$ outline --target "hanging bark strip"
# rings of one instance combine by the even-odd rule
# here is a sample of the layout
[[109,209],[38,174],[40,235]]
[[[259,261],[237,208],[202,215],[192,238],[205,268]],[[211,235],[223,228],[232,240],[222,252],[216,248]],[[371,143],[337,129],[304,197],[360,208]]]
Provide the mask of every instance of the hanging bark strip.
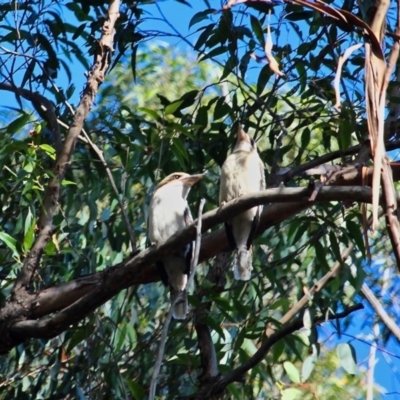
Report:
[[349,47],[344,53],[344,54],[339,57],[334,83],[334,87],[336,99],[336,102],[334,106],[337,110],[339,110],[341,106],[340,93],[339,85],[340,83],[342,67],[345,62],[350,56],[352,53],[364,45],[360,43]]

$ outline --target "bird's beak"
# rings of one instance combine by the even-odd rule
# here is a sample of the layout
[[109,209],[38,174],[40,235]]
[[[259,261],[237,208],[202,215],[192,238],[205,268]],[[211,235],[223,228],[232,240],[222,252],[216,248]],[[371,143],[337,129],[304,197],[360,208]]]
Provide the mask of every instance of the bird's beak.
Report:
[[250,143],[250,139],[249,137],[243,129],[241,125],[241,124],[238,125],[237,138],[237,144],[238,144],[243,141],[248,142]]
[[184,182],[190,186],[192,186],[204,177],[205,174],[197,174],[195,175],[191,175],[187,177],[183,178]]

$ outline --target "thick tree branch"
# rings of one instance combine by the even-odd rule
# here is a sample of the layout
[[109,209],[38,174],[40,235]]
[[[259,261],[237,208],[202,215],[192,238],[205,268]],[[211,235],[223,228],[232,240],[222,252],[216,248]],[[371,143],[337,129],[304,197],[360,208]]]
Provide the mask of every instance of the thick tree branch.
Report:
[[[157,248],[152,247],[143,251],[134,257],[124,262],[97,274],[100,278],[100,283],[81,298],[51,317],[34,320],[26,320],[15,323],[10,329],[10,333],[20,340],[31,337],[53,337],[65,330],[72,324],[79,321],[102,304],[111,298],[121,290],[137,283],[148,283],[160,279],[153,266],[157,259],[169,254],[195,238],[196,230],[194,224],[183,231],[173,236],[165,243]],[[309,197],[311,188],[278,188],[269,189],[253,195],[243,196],[228,203],[222,208],[208,212],[203,217],[203,232],[216,225],[249,208],[274,201],[293,201]],[[321,189],[317,197],[317,201],[336,200],[350,200],[364,202],[371,201],[371,190],[366,187],[326,187]],[[268,206],[263,214],[261,226],[265,228],[280,220],[285,219],[285,215],[269,214]],[[215,242],[215,235],[209,244],[212,256],[228,247],[224,233],[221,242]],[[40,302],[35,302],[36,314],[40,314]],[[303,207],[311,206],[310,202],[306,200],[301,203]],[[0,353],[8,350],[0,347]],[[4,321],[2,312],[0,314],[0,320]],[[201,251],[200,260],[205,256]],[[293,212],[293,205],[289,208]]]
[[[82,277],[77,280],[62,285],[60,291],[56,288],[49,288],[35,295],[29,295],[22,304],[13,309],[11,301],[0,312],[0,323],[15,323],[10,334],[14,331],[16,342],[31,337],[53,337],[75,322],[79,321],[99,306],[123,289],[135,284],[149,283],[160,280],[154,265],[156,260],[194,239],[195,235],[195,227],[191,226],[178,235],[174,236],[166,243],[158,248],[151,248],[141,252],[136,256],[102,272],[88,277]],[[367,187],[323,187],[314,202],[307,201],[313,188],[274,188],[252,195],[242,197],[226,204],[223,208],[206,213],[203,217],[203,232],[244,210],[259,204],[267,204],[273,202],[286,202],[265,207],[258,229],[258,235],[275,224],[291,217],[320,201],[358,201],[367,203],[371,201],[371,189]],[[203,236],[200,257],[200,262],[229,249],[224,230],[220,230]],[[329,184],[361,184],[362,177],[359,168],[347,169]],[[4,340],[4,346],[0,346],[0,352],[6,352],[14,345],[12,340]],[[28,318],[37,318],[60,310],[59,314],[40,320],[24,320]],[[394,166],[394,176],[396,180],[400,179],[400,166]],[[373,171],[371,167],[368,172],[370,176]]]

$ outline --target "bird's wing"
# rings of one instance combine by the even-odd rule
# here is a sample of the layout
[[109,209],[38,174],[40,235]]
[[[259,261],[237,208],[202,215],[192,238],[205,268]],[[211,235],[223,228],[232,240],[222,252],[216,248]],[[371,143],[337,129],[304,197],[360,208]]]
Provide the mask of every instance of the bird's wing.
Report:
[[228,242],[232,250],[235,250],[237,247],[237,245],[234,237],[231,223],[228,221],[227,220],[224,224],[225,226],[225,230]]
[[165,269],[164,265],[162,261],[157,261],[156,264],[157,269],[162,281],[166,287],[167,286],[169,285],[169,280],[168,275]]
[[256,214],[253,219],[250,232],[246,243],[247,249],[249,249],[251,245],[253,240],[259,223],[260,217],[260,211],[261,211],[260,207],[257,207],[257,210]]
[[[184,272],[188,275],[189,275],[191,271],[190,272],[191,261],[193,257],[194,248],[193,241],[186,245],[184,249],[185,256],[186,262],[186,268]],[[192,224],[193,220],[189,207],[186,207],[185,211],[184,212],[184,217],[185,225],[188,226]]]
[[149,217],[147,217],[146,232],[146,242],[145,246],[147,247],[150,247],[152,245],[149,235]]
[[[261,205],[257,207],[257,211],[256,214],[253,219],[251,229],[247,241],[246,246],[247,244],[247,249],[249,249],[251,245],[255,235],[260,219],[260,214],[263,208],[263,206]],[[266,187],[264,168],[264,165],[260,158],[259,160],[260,174],[260,190],[264,190]]]

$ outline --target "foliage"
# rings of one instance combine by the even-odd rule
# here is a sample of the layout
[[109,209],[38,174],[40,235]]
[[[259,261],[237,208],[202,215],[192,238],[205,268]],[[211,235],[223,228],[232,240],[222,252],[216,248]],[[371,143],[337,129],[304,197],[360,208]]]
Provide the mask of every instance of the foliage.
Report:
[[[208,1],[196,6],[188,23],[192,36],[178,38],[186,44],[174,48],[159,38],[159,30],[141,28],[155,8],[146,1],[125,2],[116,26],[115,51],[109,72],[84,127],[92,142],[100,148],[115,181],[118,193],[113,189],[101,159],[82,133],[63,183],[54,228],[29,288],[33,294],[83,276],[99,273],[132,257],[132,245],[118,199],[123,201],[139,250],[145,250],[147,207],[153,183],[172,171],[207,172],[206,178],[190,192],[189,201],[194,215],[201,197],[206,198],[206,211],[218,208],[218,171],[230,150],[235,137],[234,123],[239,120],[258,143],[259,153],[266,166],[269,187],[282,182],[288,187],[308,186],[311,177],[302,174],[284,175],[288,171],[340,149],[340,154],[327,160],[353,164],[357,153],[349,149],[368,140],[365,101],[363,55],[361,49],[352,55],[343,69],[341,82],[342,106],[339,112],[335,107],[335,93],[331,85],[339,57],[351,45],[361,41],[363,32],[290,2],[274,7],[262,1],[239,5],[223,10]],[[192,315],[201,310],[206,314],[202,321],[210,331],[222,377],[249,361],[265,339],[267,329],[280,331],[280,321],[337,262],[341,269],[323,289],[309,296],[306,306],[295,313],[303,328],[281,336],[240,382],[229,383],[221,398],[333,398],[345,383],[348,398],[365,398],[351,345],[344,345],[335,352],[321,351],[316,324],[362,301],[361,286],[366,277],[367,250],[362,233],[363,217],[359,203],[350,197],[344,201],[315,202],[293,214],[282,215],[281,222],[271,227],[267,222],[255,242],[253,279],[248,282],[234,282],[227,258],[208,258],[197,268],[196,284],[190,299]],[[12,293],[13,286],[41,228],[38,224],[48,183],[54,176],[53,164],[58,155],[57,142],[41,104],[16,87],[52,100],[63,140],[66,137],[84,80],[77,76],[90,68],[109,2],[95,0],[82,2],[35,1],[0,5],[0,27],[2,34],[0,88],[7,95],[1,118],[4,124],[0,138],[0,208],[0,301],[4,307]],[[123,290],[56,337],[25,340],[10,350],[0,361],[0,399],[61,398],[146,398],[160,335],[169,304],[167,292],[152,276],[146,282]],[[181,323],[172,321],[157,393],[161,399],[195,395],[199,388],[216,383],[205,379],[194,318]],[[394,271],[395,263],[383,223],[370,238],[370,248],[376,260],[367,267],[367,282],[379,289],[383,279],[378,260],[385,257],[387,271]],[[273,54],[286,77],[277,77],[264,58],[268,27],[272,30]],[[381,299],[392,316],[391,295],[396,289],[396,279],[387,273]],[[387,21],[390,32],[397,28],[390,9]],[[384,48],[389,54],[394,40],[387,36]],[[355,247],[347,259],[341,255],[350,244]],[[345,2],[349,12],[360,13],[356,5]],[[181,9],[188,3],[183,0],[169,4]],[[337,322],[339,333],[348,322]],[[384,327],[384,338],[390,338],[391,331]],[[216,279],[212,271],[224,271]]]

